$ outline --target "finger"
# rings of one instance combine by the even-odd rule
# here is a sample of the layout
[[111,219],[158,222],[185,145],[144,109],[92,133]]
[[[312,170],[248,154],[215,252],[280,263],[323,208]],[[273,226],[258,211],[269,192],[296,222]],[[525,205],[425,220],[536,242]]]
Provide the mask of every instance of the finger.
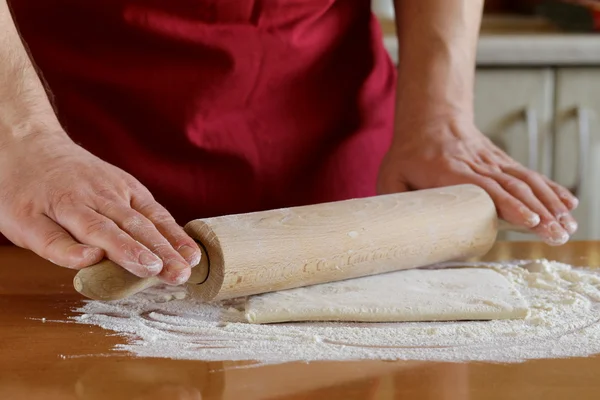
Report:
[[149,190],[137,180],[132,178],[128,183],[131,189],[132,195],[130,203],[132,208],[138,211],[152,221],[157,228],[167,239],[171,244],[184,258],[192,267],[198,265],[202,254],[198,245],[177,223],[170,213],[156,201]]
[[167,210],[151,198],[147,199],[134,196],[131,206],[147,218],[155,225],[158,230],[192,267],[199,264],[201,256],[201,252],[197,243],[186,233],[182,227],[177,224],[175,220]]
[[522,181],[510,175],[500,172],[490,171],[486,171],[485,176],[489,177],[502,186],[504,190],[512,196],[518,199],[530,209],[538,215],[538,224],[533,227],[532,231],[537,234],[547,243],[553,245],[564,244],[569,238],[569,234],[562,227],[555,218],[535,195],[529,186]]
[[[534,195],[541,201],[544,206],[553,216],[568,234],[573,234],[577,229],[577,223],[571,215],[568,209],[556,193],[537,172],[531,171],[524,168],[507,167],[504,171],[528,185]],[[552,228],[556,231],[559,232],[553,226]]]
[[142,244],[138,242],[117,226],[115,222],[91,209],[86,207],[77,207],[60,214],[61,218],[58,222],[68,230],[78,241],[104,249],[108,258],[137,276],[144,278],[159,274],[163,266],[161,259]]
[[[535,195],[529,186],[524,182],[512,176],[501,171],[489,170],[484,171],[476,168],[476,172],[488,177],[495,181],[508,193],[519,200],[535,213],[538,224],[541,222],[549,222],[555,220],[554,216],[551,214],[543,204]],[[536,224],[532,226],[538,226]]]
[[570,211],[576,209],[579,203],[578,198],[572,194],[569,190],[544,176],[541,177],[552,189]]
[[513,196],[504,189],[498,182],[491,178],[484,175],[479,174],[473,171],[462,174],[461,183],[472,183],[477,185],[484,189],[490,196],[494,202],[497,208],[499,217],[504,220],[514,225],[531,229],[537,226],[540,221],[539,215],[534,212],[521,201]]
[[184,283],[189,277],[191,273],[190,266],[180,253],[176,251],[170,243],[150,220],[140,213],[133,209],[125,206],[116,205],[104,210],[98,210],[104,215],[112,220],[124,231],[129,234],[132,238],[141,243],[155,254],[159,256],[163,263],[163,267],[160,273],[160,277],[167,283],[176,285]]
[[45,215],[39,215],[37,217],[25,220],[20,224],[21,229],[24,233],[22,242],[26,248],[30,249],[40,256],[48,260],[57,265],[73,269],[80,269],[89,266],[98,262],[104,257],[104,252],[99,248],[79,243],[66,231],[62,227]]

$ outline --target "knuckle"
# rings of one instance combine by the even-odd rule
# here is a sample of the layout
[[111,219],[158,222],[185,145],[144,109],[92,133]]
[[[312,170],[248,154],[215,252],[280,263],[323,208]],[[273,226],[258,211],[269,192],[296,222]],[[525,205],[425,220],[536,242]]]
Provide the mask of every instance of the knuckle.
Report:
[[142,230],[149,229],[149,224],[145,222],[143,218],[137,215],[131,215],[126,217],[122,222],[123,229],[130,232],[136,232]]
[[516,179],[508,179],[506,183],[506,189],[510,192],[523,193],[527,193],[531,191],[530,187],[524,182],[520,180]]
[[173,217],[165,210],[161,207],[156,204],[150,203],[143,208],[145,212],[143,213],[152,221],[156,224],[174,223]]
[[145,194],[147,190],[145,186],[141,184],[138,180],[133,177],[130,176],[126,178],[126,182],[128,186],[132,191],[139,192],[144,192],[144,194]]
[[169,254],[174,253],[174,251],[170,244],[169,244],[165,242],[157,242],[153,243],[148,246],[151,251],[156,254],[161,255]]
[[492,178],[498,174],[498,173],[502,171],[500,169],[497,165],[490,163],[482,163],[477,165],[477,170],[482,172],[481,173],[487,176]]
[[526,170],[526,175],[525,175],[530,183],[534,185],[543,186],[541,185],[547,186],[545,179],[545,177],[541,174],[535,171]]
[[122,262],[132,262],[136,264],[139,264],[141,254],[147,251],[146,247],[134,241],[128,240],[122,240],[119,244],[119,254],[122,258]]
[[67,205],[72,205],[74,202],[74,193],[70,192],[54,193],[52,196],[54,200],[53,203],[58,206]]
[[143,201],[138,199],[136,203],[135,208],[136,209],[141,213],[148,216],[152,214],[153,208],[154,206],[152,202],[148,201],[147,202],[145,198]]
[[61,215],[67,210],[71,209],[75,205],[74,193],[70,192],[62,192],[58,193],[50,193],[49,198],[48,209],[51,214],[60,218],[60,214]]
[[141,202],[151,202],[155,201],[154,197],[148,188],[135,178],[129,175],[125,180],[128,190],[134,198],[140,199]]
[[99,212],[105,215],[111,215],[115,213],[117,208],[118,208],[118,202],[114,201],[115,200],[102,198],[98,200],[97,201],[97,208]]
[[102,187],[95,190],[96,197],[104,200],[105,206],[109,206],[121,200],[126,197],[126,193],[118,188],[112,187],[110,188],[106,187]]
[[162,211],[157,211],[159,212],[156,212],[151,215],[151,219],[157,223],[158,224],[174,223],[174,220],[170,214],[166,212]]
[[496,181],[495,180],[491,178],[486,176],[476,175],[472,180],[484,188],[488,190],[493,190],[497,189],[498,186]]
[[15,213],[16,217],[16,218],[20,219],[33,216],[35,214],[36,210],[36,206],[34,201],[30,200],[27,200],[18,205]]
[[42,243],[42,247],[44,250],[48,250],[55,246],[57,243],[65,239],[67,235],[63,232],[58,230],[52,230],[54,231],[49,231],[43,234]]
[[111,224],[108,220],[104,220],[96,218],[86,221],[84,234],[87,236],[95,236],[100,235],[106,232],[111,229]]

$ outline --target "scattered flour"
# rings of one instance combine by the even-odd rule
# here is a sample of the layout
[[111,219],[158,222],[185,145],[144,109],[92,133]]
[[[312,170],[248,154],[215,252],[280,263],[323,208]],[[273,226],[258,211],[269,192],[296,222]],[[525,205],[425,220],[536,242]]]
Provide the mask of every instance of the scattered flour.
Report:
[[519,362],[529,359],[580,356],[600,353],[600,272],[545,260],[505,263],[473,263],[468,266],[493,268],[506,276],[522,294],[530,305],[530,314],[526,319],[464,322],[398,323],[297,323],[256,325],[243,322],[243,299],[215,304],[204,304],[186,297],[182,287],[153,288],[128,299],[111,302],[87,301],[72,320],[77,323],[97,325],[124,336],[126,343],[117,346],[115,350],[128,352],[136,356],[204,360],[252,360],[262,363],[281,363],[293,361],[373,359],[388,360],[413,360]]

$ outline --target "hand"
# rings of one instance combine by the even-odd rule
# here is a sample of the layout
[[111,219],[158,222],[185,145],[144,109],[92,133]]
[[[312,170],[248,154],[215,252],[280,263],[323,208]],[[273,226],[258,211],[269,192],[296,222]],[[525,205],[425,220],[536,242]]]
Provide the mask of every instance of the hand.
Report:
[[189,278],[191,266],[198,264],[201,254],[197,245],[174,220],[166,210],[155,201],[149,191],[130,175],[96,157],[71,141],[67,135],[41,134],[30,135],[0,147],[0,232],[17,245],[31,250],[54,263],[67,268],[80,269],[98,262],[106,257],[139,277],[159,276],[166,284],[181,284]]
[[553,245],[564,244],[577,229],[577,223],[569,212],[577,207],[578,201],[568,190],[538,173],[522,166],[497,147],[476,128],[471,118],[433,118],[423,122],[415,120],[397,122],[397,133],[393,143],[381,166],[378,182],[378,193],[387,193],[471,183],[480,186],[488,192],[496,204],[499,217],[515,225],[528,228],[537,234],[547,243]]

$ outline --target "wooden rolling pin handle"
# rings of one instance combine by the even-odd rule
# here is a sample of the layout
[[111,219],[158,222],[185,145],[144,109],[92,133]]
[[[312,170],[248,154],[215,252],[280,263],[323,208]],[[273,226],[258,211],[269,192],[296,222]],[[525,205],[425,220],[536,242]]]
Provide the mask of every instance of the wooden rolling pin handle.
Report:
[[[109,260],[103,260],[97,264],[83,269],[78,272],[74,278],[73,283],[75,290],[89,299],[108,301],[123,299],[151,287],[164,283],[161,279],[155,276],[147,278],[141,278],[135,275]],[[199,265],[193,268],[188,283],[202,283],[207,279],[209,271],[209,261],[203,246],[200,247],[202,253]]]

